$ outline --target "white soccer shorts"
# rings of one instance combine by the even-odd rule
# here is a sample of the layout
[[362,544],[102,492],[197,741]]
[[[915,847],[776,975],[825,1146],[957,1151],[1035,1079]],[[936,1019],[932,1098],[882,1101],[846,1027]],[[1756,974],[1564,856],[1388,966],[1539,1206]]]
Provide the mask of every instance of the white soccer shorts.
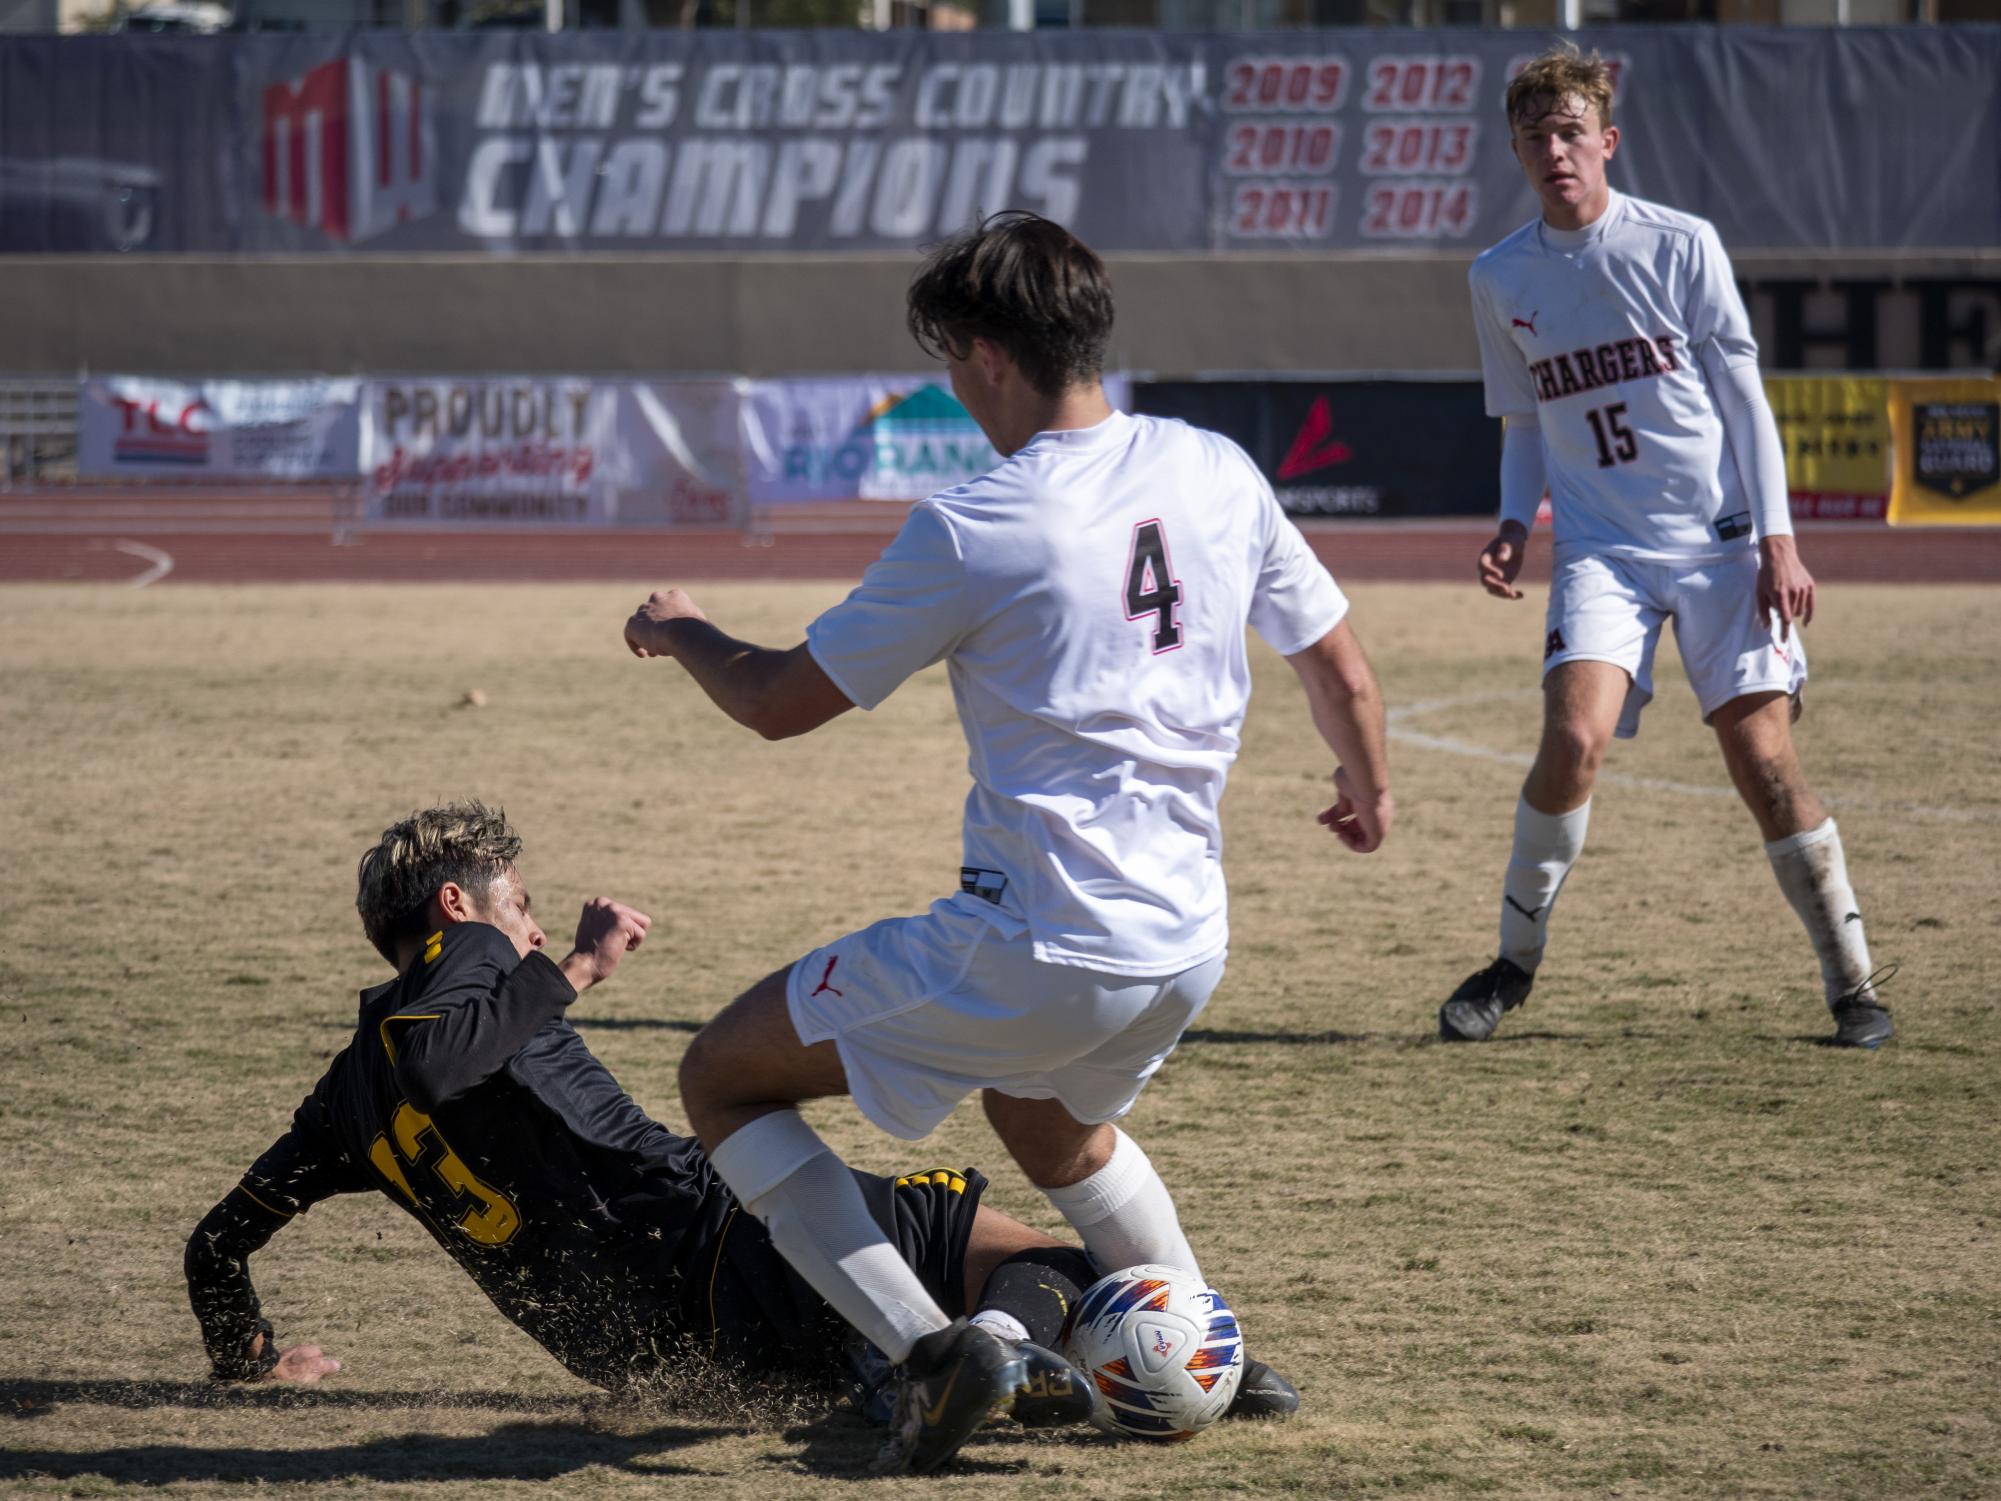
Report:
[[787,984],[788,1013],[803,1043],[836,1042],[854,1102],[869,1120],[896,1137],[914,1141],[928,1135],[967,1095],[988,1087],[1022,1098],[1057,1099],[1080,1123],[1095,1124],[1123,1117],[1202,1008],[1223,974],[1225,955],[1170,977],[1132,977],[1036,960],[1027,933],[1009,937],[977,914],[973,895],[938,900],[926,914],[880,921],[814,951],[795,963]]
[[1567,661],[1602,660],[1622,667],[1632,679],[1615,733],[1625,739],[1637,734],[1640,715],[1653,696],[1653,661],[1664,621],[1673,618],[1677,648],[1706,723],[1717,709],[1739,697],[1762,692],[1797,693],[1808,677],[1804,645],[1797,627],[1782,642],[1776,615],[1760,620],[1756,604],[1757,554],[1748,550],[1725,559],[1690,563],[1657,563],[1583,553],[1555,555],[1547,622],[1544,673]]

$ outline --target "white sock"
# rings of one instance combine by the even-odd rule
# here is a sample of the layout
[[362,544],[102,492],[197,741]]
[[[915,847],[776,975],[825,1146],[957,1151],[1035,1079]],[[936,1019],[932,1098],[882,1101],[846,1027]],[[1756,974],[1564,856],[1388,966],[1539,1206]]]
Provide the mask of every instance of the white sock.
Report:
[[1584,846],[1590,811],[1590,800],[1570,812],[1552,815],[1533,809],[1524,796],[1518,799],[1513,845],[1504,883],[1501,911],[1499,954],[1531,974],[1541,962],[1549,919],[1559,891]]
[[980,1310],[971,1317],[970,1323],[986,1329],[1005,1340],[1017,1343],[1028,1340],[1029,1332],[1025,1325],[1013,1315],[1001,1309],[994,1308]]
[[1076,1184],[1043,1190],[1049,1199],[1078,1232],[1087,1251],[1101,1272],[1108,1273],[1138,1264],[1157,1264],[1183,1268],[1200,1277],[1199,1266],[1180,1226],[1172,1198],[1144,1151],[1124,1131],[1115,1129],[1114,1151],[1105,1166]]
[[1830,1004],[1861,989],[1872,972],[1862,919],[1846,871],[1844,854],[1835,821],[1830,817],[1818,827],[1764,845],[1779,885],[1808,932],[1820,964],[1826,997]]
[[951,1323],[873,1218],[852,1173],[824,1144],[795,1110],[783,1110],[761,1117],[735,1132],[711,1154],[712,1165],[748,1211],[763,1221],[777,1250],[834,1309],[894,1363],[903,1363],[916,1340]]

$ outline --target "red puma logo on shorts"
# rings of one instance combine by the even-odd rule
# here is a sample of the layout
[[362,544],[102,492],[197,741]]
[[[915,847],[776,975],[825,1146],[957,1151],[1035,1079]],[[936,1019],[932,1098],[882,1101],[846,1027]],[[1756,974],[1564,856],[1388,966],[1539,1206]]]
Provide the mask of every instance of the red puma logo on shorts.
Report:
[[836,955],[829,958],[821,981],[815,990],[811,992],[809,998],[825,992],[844,998],[844,992],[830,985],[829,981],[840,956]]

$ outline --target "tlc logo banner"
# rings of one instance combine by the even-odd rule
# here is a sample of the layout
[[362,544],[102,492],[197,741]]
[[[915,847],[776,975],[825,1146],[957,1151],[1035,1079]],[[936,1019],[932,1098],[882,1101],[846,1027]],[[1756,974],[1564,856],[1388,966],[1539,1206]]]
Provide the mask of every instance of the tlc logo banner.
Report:
[[85,476],[135,477],[167,475],[226,478],[336,479],[352,477],[358,463],[361,383],[357,380],[233,381],[180,382],[128,376],[107,376],[85,380],[79,390],[78,473]]

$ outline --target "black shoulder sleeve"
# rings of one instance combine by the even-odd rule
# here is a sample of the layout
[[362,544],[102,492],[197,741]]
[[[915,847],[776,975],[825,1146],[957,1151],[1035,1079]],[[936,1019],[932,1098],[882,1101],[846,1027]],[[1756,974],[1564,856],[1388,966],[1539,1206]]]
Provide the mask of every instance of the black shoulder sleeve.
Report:
[[[345,1158],[324,1122],[325,1102],[339,1059],[295,1114],[293,1126],[257,1159],[238,1185],[208,1212],[188,1241],[183,1261],[191,1307],[201,1326],[203,1340],[217,1379],[249,1379],[271,1368],[278,1356],[276,1337],[263,1315],[246,1263],[287,1222],[317,1202],[342,1192],[361,1191],[371,1186]],[[265,1342],[257,1357],[250,1355],[250,1343],[261,1332]]]
[[427,1114],[498,1073],[545,1023],[561,1015],[576,993],[558,966],[538,951],[517,962],[510,942],[498,930],[477,923],[454,928],[427,949],[414,991],[380,1027],[400,1086],[414,1107]]

